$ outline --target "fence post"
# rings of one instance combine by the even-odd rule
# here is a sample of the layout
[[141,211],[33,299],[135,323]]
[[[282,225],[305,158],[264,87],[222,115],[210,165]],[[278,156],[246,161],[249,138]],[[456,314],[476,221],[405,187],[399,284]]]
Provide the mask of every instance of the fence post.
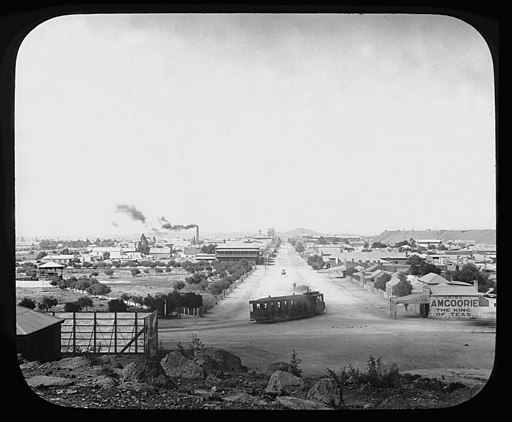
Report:
[[77,313],[73,312],[73,327],[72,331],[73,335],[73,353],[76,353],[76,314]]
[[115,312],[114,315],[114,353],[117,353],[117,312]]
[[[138,312],[135,312],[135,335],[139,334],[138,333],[138,323],[137,325],[138,321]],[[138,340],[135,340],[135,352],[137,355],[138,349]]]
[[96,335],[96,311],[94,311],[93,316],[94,316],[93,321],[93,346],[95,353],[97,349],[96,350],[97,345],[96,347],[97,340]]

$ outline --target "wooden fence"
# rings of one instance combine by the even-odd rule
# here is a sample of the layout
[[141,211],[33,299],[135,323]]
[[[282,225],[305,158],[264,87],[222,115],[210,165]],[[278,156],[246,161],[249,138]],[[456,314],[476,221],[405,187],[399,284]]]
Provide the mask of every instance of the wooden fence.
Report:
[[61,353],[84,353],[88,352],[101,353],[126,353],[143,354],[148,357],[152,357],[157,353],[158,345],[158,321],[156,312],[50,312],[56,317],[64,319],[61,328]]

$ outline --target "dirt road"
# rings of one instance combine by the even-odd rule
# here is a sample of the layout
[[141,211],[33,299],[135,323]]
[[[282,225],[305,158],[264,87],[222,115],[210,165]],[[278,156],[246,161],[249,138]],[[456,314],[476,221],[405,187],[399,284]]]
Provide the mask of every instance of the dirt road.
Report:
[[[243,364],[251,368],[262,370],[275,361],[289,362],[293,349],[301,361],[300,367],[305,375],[324,373],[326,368],[337,370],[349,365],[364,369],[370,355],[381,358],[384,363],[397,362],[401,372],[415,372],[423,375],[458,379],[462,378],[468,382],[486,380],[492,372],[495,352],[495,330],[465,321],[440,321],[423,318],[402,310],[395,319],[390,316],[388,301],[362,289],[347,278],[330,278],[326,272],[318,272],[309,267],[290,245],[283,244],[273,266],[261,266],[227,297],[201,318],[191,318],[184,320],[159,320],[159,341],[165,349],[175,348],[178,342],[188,345],[194,333],[205,345],[220,347],[239,356]],[[324,293],[327,313],[312,318],[271,324],[257,324],[249,319],[248,300],[292,293],[293,283],[309,285],[311,289]],[[287,275],[281,275],[282,268],[286,269]]]

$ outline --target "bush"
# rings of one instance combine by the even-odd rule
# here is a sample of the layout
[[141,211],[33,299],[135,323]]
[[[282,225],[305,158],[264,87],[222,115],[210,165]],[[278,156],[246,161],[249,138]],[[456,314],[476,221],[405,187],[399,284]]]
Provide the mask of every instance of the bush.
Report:
[[86,308],[87,311],[87,308],[93,306],[93,300],[88,296],[81,296],[83,297],[79,297],[76,302],[80,305],[81,308]]
[[67,312],[77,312],[81,311],[82,307],[81,306],[78,302],[66,302],[64,306],[64,311]]
[[127,306],[123,300],[121,299],[113,299],[108,302],[108,308],[110,312],[124,312],[127,310]]
[[17,304],[20,306],[22,306],[31,309],[35,309],[36,305],[35,301],[29,298],[25,297]]
[[140,270],[137,268],[131,268],[130,273],[131,271],[131,275],[135,277],[136,276],[139,274],[140,274]]
[[44,310],[42,311],[47,311],[52,308],[58,304],[58,300],[57,299],[50,296],[46,296],[41,299],[41,300],[37,305],[39,309]]
[[386,290],[386,283],[391,280],[391,276],[388,274],[386,273],[376,279],[374,283],[374,287],[380,289],[384,291]]

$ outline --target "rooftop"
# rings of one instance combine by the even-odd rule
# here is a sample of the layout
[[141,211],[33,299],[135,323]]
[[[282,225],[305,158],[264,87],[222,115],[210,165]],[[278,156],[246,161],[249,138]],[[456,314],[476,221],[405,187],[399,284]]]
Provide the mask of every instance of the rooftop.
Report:
[[27,335],[48,327],[55,324],[62,323],[64,320],[45,313],[34,311],[28,308],[20,306],[16,306],[16,335]]

